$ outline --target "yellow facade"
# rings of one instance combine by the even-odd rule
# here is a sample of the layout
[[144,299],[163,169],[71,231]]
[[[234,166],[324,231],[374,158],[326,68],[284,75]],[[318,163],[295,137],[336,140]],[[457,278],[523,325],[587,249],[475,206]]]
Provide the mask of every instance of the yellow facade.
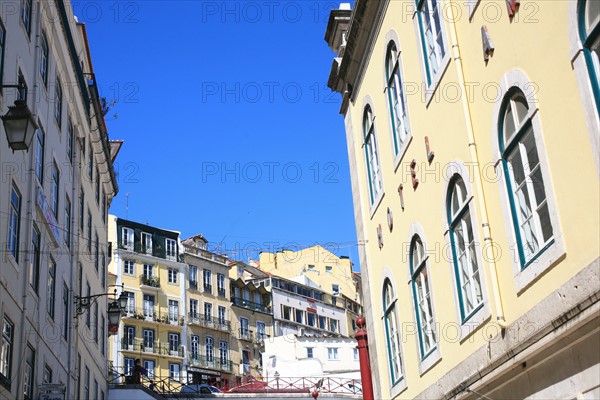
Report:
[[140,359],[141,363],[148,371],[148,376],[158,381],[168,378],[179,380],[182,375],[186,341],[185,326],[185,264],[178,262],[178,233],[166,231],[110,216],[109,227],[109,238],[115,251],[109,267],[112,284],[123,285],[123,290],[130,298],[118,332],[111,340],[110,352],[114,367],[121,372],[129,375],[136,359]]
[[290,279],[303,275],[321,286],[321,289],[327,293],[332,294],[337,291],[355,301],[356,287],[353,280],[352,271],[352,264],[349,258],[337,256],[321,246],[318,245],[297,251],[284,250],[273,253],[265,252],[260,253],[260,268],[262,271],[274,274],[283,278]]
[[[468,397],[471,389],[491,398],[539,396],[548,398],[598,395],[598,360],[597,343],[599,224],[596,114],[586,107],[587,95],[579,73],[573,66],[577,2],[523,2],[510,19],[506,1],[444,1],[438,2],[442,54],[437,54],[438,69],[427,74],[432,58],[424,58],[422,27],[427,16],[411,2],[387,1],[372,3],[357,0],[352,11],[333,11],[326,38],[339,57],[330,75],[330,87],[342,93],[359,242],[365,240],[360,259],[376,398]],[[395,152],[391,86],[385,60],[391,42],[397,48],[408,132],[399,152]],[[456,243],[457,221],[470,226],[472,250],[468,257],[481,281],[473,310],[463,315],[468,307],[461,283],[474,281],[460,276],[462,265]],[[532,185],[530,195],[541,200],[530,221],[539,228],[538,247],[527,251],[530,240],[519,212],[525,185]],[[589,369],[550,359],[559,341],[569,337],[571,346],[561,347],[575,357],[582,357]],[[513,136],[499,134],[500,126],[509,130],[506,108],[526,110]],[[373,148],[373,137],[376,141],[382,191],[372,197],[374,159],[365,153]],[[464,182],[461,212],[453,215],[449,195],[458,185],[458,177]],[[524,150],[528,158],[523,186],[518,185],[515,153]],[[482,26],[486,27],[494,50],[487,63],[483,59]],[[376,117],[370,138],[363,122],[368,106]],[[431,307],[424,309],[419,283],[426,280]],[[416,238],[425,246],[420,262],[410,257],[419,253]],[[391,333],[390,312],[396,316],[397,333]],[[340,42],[334,44],[336,17],[338,25]],[[422,321],[431,319],[432,328],[426,333]],[[429,332],[435,343],[425,352]],[[572,317],[572,325],[564,326],[563,315]],[[571,379],[573,386],[561,384],[562,379]],[[561,379],[549,377],[558,369]],[[386,283],[391,290],[389,298],[385,296]],[[428,161],[427,142],[433,158]]]

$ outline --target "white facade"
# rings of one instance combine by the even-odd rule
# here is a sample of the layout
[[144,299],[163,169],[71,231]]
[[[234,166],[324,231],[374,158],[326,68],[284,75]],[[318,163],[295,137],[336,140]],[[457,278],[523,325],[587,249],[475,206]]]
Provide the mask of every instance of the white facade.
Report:
[[113,158],[104,123],[83,25],[76,22],[69,4],[61,0],[52,2],[3,0],[0,17],[0,81],[2,85],[24,84],[26,89],[5,88],[0,91],[0,114],[4,116],[17,97],[24,97],[39,127],[27,151],[10,149],[4,127],[0,127],[0,156],[3,178],[0,182],[0,241],[2,248],[0,275],[0,330],[3,334],[0,340],[2,359],[0,363],[0,397],[10,399],[38,399],[41,383],[63,384],[66,398],[90,397],[100,399],[107,395],[106,373],[107,329],[106,297],[102,297],[80,316],[76,316],[75,297],[107,293],[106,266],[110,257],[106,239],[106,212],[117,189],[112,163]]
[[[294,282],[275,277],[271,281],[271,289],[273,309],[273,315],[275,322],[275,336],[288,335],[300,335],[321,336],[336,335],[349,336],[346,314],[340,297],[340,307],[310,297],[279,288],[276,282],[285,282],[296,287],[304,287]],[[316,297],[325,296],[321,291],[310,286],[304,286],[305,289],[312,290]],[[337,300],[337,296],[332,298]]]
[[338,337],[332,338],[287,335],[274,338],[266,341],[263,356],[264,376],[270,379],[277,373],[281,378],[310,377],[325,377],[329,376],[341,378],[360,379],[360,369],[358,355],[357,343],[355,339]]

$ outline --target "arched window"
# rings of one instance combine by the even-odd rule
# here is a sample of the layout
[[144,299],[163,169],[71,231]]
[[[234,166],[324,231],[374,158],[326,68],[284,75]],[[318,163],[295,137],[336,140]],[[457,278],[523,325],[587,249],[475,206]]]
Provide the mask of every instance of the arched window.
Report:
[[366,105],[363,118],[363,123],[364,145],[366,157],[367,171],[369,179],[370,199],[371,205],[375,203],[382,193],[382,188],[381,173],[379,163],[379,157],[375,129],[374,117],[370,106]]
[[476,251],[473,228],[465,184],[460,176],[456,174],[449,187],[447,199],[447,214],[453,258],[460,312],[462,323],[483,305],[481,277]]
[[583,50],[595,99],[596,109],[600,115],[600,85],[599,81],[600,77],[600,2],[597,0],[580,0],[578,7],[578,17],[579,33],[580,39],[583,45]]
[[443,26],[445,21],[442,15],[442,8],[439,0],[421,0],[417,2],[417,15],[420,32],[420,41],[423,53],[425,67],[427,87],[430,87],[439,80],[438,73],[442,70],[444,65],[443,61],[447,58],[448,48],[444,35]]
[[403,375],[402,366],[400,331],[398,325],[398,320],[396,312],[396,298],[390,281],[387,278],[384,283],[383,296],[384,321],[390,373],[392,386],[402,379]]
[[392,40],[388,46],[386,57],[386,69],[387,91],[389,105],[391,117],[392,130],[394,149],[394,155],[398,155],[401,151],[403,146],[410,134],[407,110],[403,85],[401,75],[399,54],[395,44]]
[[429,276],[428,257],[426,257],[423,244],[419,236],[415,235],[412,239],[410,247],[410,266],[412,286],[419,337],[420,356],[421,360],[425,359],[436,347],[436,340],[435,325],[431,292],[431,286]]
[[48,76],[49,54],[49,48],[47,39],[45,33],[42,32],[41,37],[40,62],[40,74],[46,87],[48,83]]
[[553,242],[553,227],[550,216],[545,187],[532,121],[533,117],[526,99],[522,91],[513,86],[505,96],[500,110],[499,129],[499,146],[501,154],[517,244],[521,269],[526,267]]

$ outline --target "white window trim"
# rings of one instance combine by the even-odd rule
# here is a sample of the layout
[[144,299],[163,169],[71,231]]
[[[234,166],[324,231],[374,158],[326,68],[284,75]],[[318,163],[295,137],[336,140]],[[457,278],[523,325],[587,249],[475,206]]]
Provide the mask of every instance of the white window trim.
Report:
[[[387,56],[388,49],[390,42],[394,42],[398,55],[398,61],[401,79],[404,84],[404,71],[402,61],[402,49],[398,35],[396,31],[393,29],[386,34],[385,41],[385,45],[382,56],[384,61],[382,74],[384,82],[384,95],[389,108],[389,101],[387,93]],[[413,138],[409,112],[408,97],[406,96],[405,85],[403,85],[404,105],[405,104],[408,123],[408,133],[404,141],[398,145],[398,153],[394,155],[393,165],[396,172],[408,148]],[[389,116],[390,144],[390,148],[394,148],[394,130],[391,113]]]
[[[425,259],[428,259],[428,242],[421,224],[414,222],[411,226],[408,237],[405,243],[405,252],[407,259],[407,265],[406,269],[408,280],[412,308],[411,313],[417,328],[417,316],[418,304],[415,303],[415,297],[412,291],[412,275],[410,265],[410,245],[414,236],[417,235],[420,237],[424,252]],[[418,356],[419,368],[419,374],[422,376],[439,362],[441,361],[440,340],[440,332],[436,330],[435,347],[424,359],[421,359],[420,340],[417,329],[415,337],[415,351]],[[438,321],[438,315],[435,304],[434,297],[434,280],[430,263],[427,267],[429,270],[429,274],[428,278],[430,286],[431,307],[434,318],[434,326]]]
[[568,1],[568,17],[569,31],[568,38],[570,45],[570,56],[571,62],[578,84],[584,112],[598,174],[600,175],[600,119],[595,104],[595,100],[586,62],[583,51],[583,47],[579,35],[579,18],[577,11],[579,1]]
[[[375,196],[372,203],[370,200],[371,196],[369,187],[370,183],[370,179],[366,156],[364,129],[363,125],[365,109],[368,105],[369,106],[373,115],[373,122],[375,125],[376,116],[372,99],[367,94],[363,102],[360,114],[359,125],[360,128],[358,133],[359,153],[358,160],[359,158],[362,165],[362,173],[365,173],[364,178],[366,194],[362,198],[367,199],[367,206],[366,208],[370,210],[370,218],[372,219],[383,199],[385,194],[385,187],[383,177],[379,147],[379,141],[378,144],[378,153],[381,187],[381,192]],[[374,128],[374,135],[378,141],[376,125]]]
[[464,183],[467,193],[467,200],[473,233],[477,249],[476,254],[480,276],[483,306],[465,321],[462,321],[459,300],[458,284],[454,266],[447,215],[447,197],[448,191],[453,175],[444,177],[444,189],[442,193],[442,221],[444,221],[444,238],[446,247],[449,251],[445,255],[448,262],[449,270],[453,281],[453,289],[455,296],[455,301],[456,321],[460,328],[460,344],[469,337],[486,321],[491,317],[487,287],[486,270],[483,260],[481,248],[484,242],[481,238],[480,233],[477,227],[480,226],[475,209],[474,197],[470,183],[472,178],[468,173],[469,169],[467,169],[463,162],[459,160],[454,160],[447,164],[456,166],[456,174],[460,175]]
[[467,8],[469,19],[470,21],[473,17],[474,13],[476,9],[479,4],[480,0],[465,0],[465,4],[467,7]]
[[[438,7],[440,7],[442,11],[440,15],[440,22],[442,29],[442,38],[446,51],[446,53],[440,62],[439,68],[436,74],[431,77],[431,83],[429,87],[425,88],[424,87],[425,93],[423,93],[426,107],[428,107],[435,94],[443,76],[450,63],[452,50],[449,45],[447,34],[446,18],[444,18],[443,10],[452,8],[444,7],[445,2],[442,0],[438,0]],[[419,10],[415,7],[413,15],[413,23],[418,44],[417,46],[419,54],[419,64],[421,68],[423,83],[427,82],[427,69],[425,59],[427,56],[423,48],[421,39],[422,37],[421,28],[418,17]]]
[[[147,232],[141,232],[141,244],[143,247],[145,254],[147,254],[152,255],[153,251],[153,247],[152,234],[151,234]],[[145,240],[148,236],[150,239],[150,244],[149,249],[146,245],[146,240]]]
[[539,254],[535,261],[522,270],[519,258],[516,237],[509,198],[512,194],[507,191],[506,182],[501,162],[496,163],[496,173],[499,178],[498,182],[504,221],[508,221],[505,225],[506,232],[510,242],[510,249],[508,253],[511,258],[516,291],[519,295],[526,289],[541,275],[566,255],[564,242],[552,180],[549,168],[549,162],[543,138],[543,132],[540,115],[537,105],[537,101],[531,92],[531,82],[523,71],[515,69],[505,74],[500,82],[501,91],[495,103],[491,130],[492,134],[493,159],[502,160],[499,143],[498,120],[502,103],[508,90],[515,86],[522,90],[528,103],[533,132],[540,162],[540,167],[545,186],[550,218],[552,225],[554,243]]
[[[399,342],[400,349],[400,353],[402,364],[402,377],[392,386],[389,372],[386,376],[390,383],[388,386],[390,387],[389,398],[394,398],[407,389],[407,379],[405,369],[405,355],[403,347],[405,340],[402,334],[403,328],[399,325],[400,343]],[[392,272],[389,268],[385,267],[384,266],[380,283],[382,289],[386,279],[389,279],[397,299],[398,297],[398,292],[395,284],[396,280]],[[379,308],[382,312],[381,313],[380,319],[382,323],[383,332],[385,332],[385,321],[384,323],[385,314],[383,306],[383,297],[380,297],[381,304]],[[386,362],[390,363],[387,354],[387,345],[384,343],[384,349],[386,354],[385,358]],[[397,318],[400,310],[397,307]],[[402,325],[399,318],[398,317],[398,322]]]

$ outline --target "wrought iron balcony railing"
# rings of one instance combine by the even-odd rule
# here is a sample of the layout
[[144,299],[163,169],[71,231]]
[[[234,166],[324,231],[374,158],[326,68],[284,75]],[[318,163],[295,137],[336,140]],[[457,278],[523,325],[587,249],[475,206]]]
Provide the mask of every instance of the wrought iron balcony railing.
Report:
[[253,311],[257,311],[268,314],[271,313],[270,307],[241,298],[237,297],[232,297],[231,300],[234,305],[242,307],[249,309]]
[[229,360],[213,356],[208,357],[204,355],[189,352],[189,360],[191,365],[202,368],[207,368],[216,369],[227,372],[232,372],[233,368],[233,363]]
[[184,325],[184,317],[179,314],[178,310],[156,307],[155,306],[138,308],[128,306],[125,310],[124,318],[132,318],[147,321],[172,325]]
[[137,338],[123,337],[121,340],[121,350],[123,351],[140,352],[148,354],[152,354],[176,357],[184,357],[183,347],[179,346],[173,347],[168,344],[155,341],[148,341],[141,338]]
[[253,332],[247,329],[240,328],[238,331],[238,339],[248,341],[253,341],[253,336],[254,338]]
[[222,331],[231,332],[231,321],[201,314],[190,312],[188,315],[188,323],[198,325],[205,327]]

